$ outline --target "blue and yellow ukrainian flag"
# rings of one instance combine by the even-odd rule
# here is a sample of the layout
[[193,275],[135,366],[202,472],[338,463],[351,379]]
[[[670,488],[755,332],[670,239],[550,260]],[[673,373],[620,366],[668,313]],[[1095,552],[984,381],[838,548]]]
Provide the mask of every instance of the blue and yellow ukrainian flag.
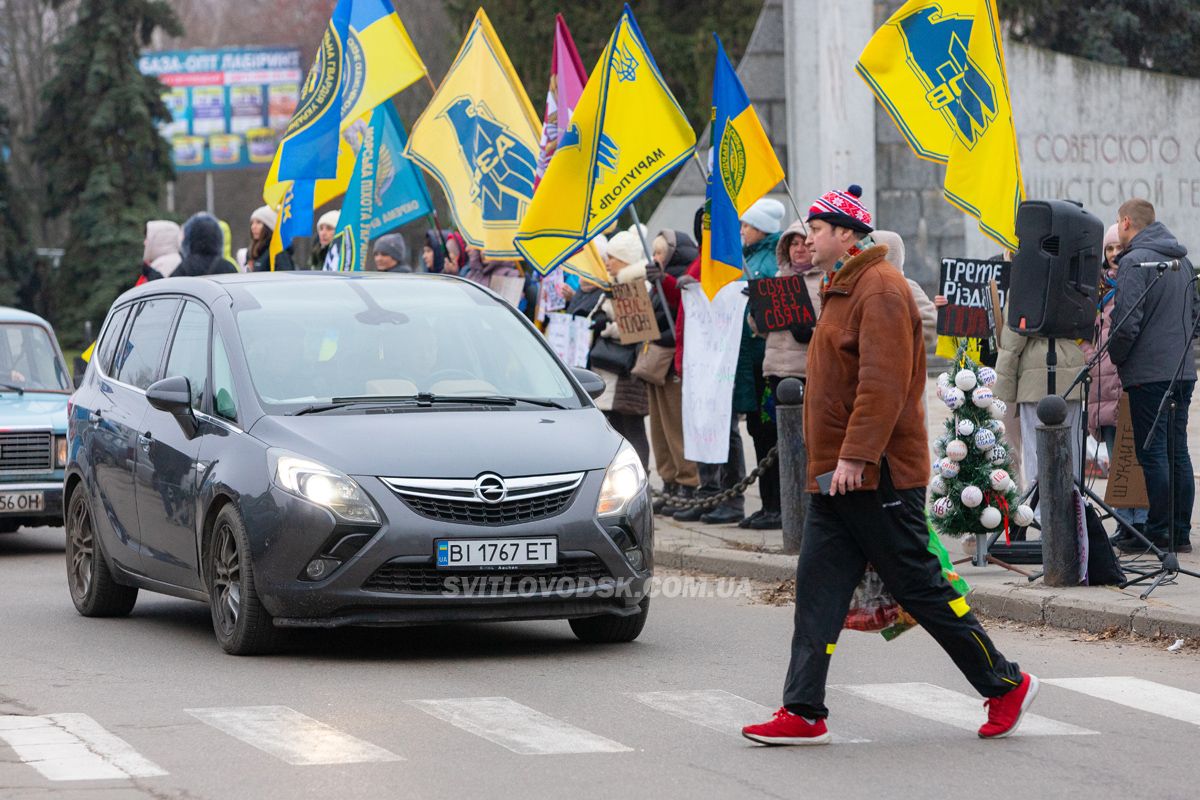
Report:
[[642,192],[692,154],[696,137],[657,67],[628,4],[587,83],[517,234],[515,246],[541,273],[548,273],[604,229]]
[[[332,18],[346,20],[341,48],[344,55],[337,68],[342,85],[341,98],[336,108],[336,130],[344,135],[354,123],[365,119],[375,107],[423,77],[427,71],[400,18],[388,0],[339,0]],[[354,168],[357,153],[349,136],[338,137],[330,138],[326,158],[336,152],[336,168],[330,173],[327,168],[315,189],[314,200],[318,207],[344,194]],[[264,188],[264,201],[273,207],[278,206],[287,188],[287,173],[281,173],[281,150],[277,152]],[[323,60],[319,54],[317,64]]]
[[714,34],[717,50],[713,83],[711,136],[713,156],[706,192],[705,234],[701,246],[701,284],[710,301],[726,285],[741,278],[743,260],[739,218],[755,202],[777,185],[785,176],[771,143],[718,37]]
[[441,185],[464,241],[491,257],[510,258],[518,256],[512,240],[533,196],[541,124],[518,77],[484,10],[480,8],[452,65],[425,110],[412,127],[405,155],[415,161]]
[[856,68],[918,156],[947,166],[943,195],[952,204],[978,220],[980,230],[1007,249],[1016,250],[1015,220],[1017,208],[1025,196],[995,0],[909,0],[873,36],[861,54]]
[[270,271],[275,271],[276,257],[288,247],[296,236],[308,236],[312,234],[314,210],[313,194],[316,182],[309,180],[297,180],[290,183],[277,209],[277,224],[274,230],[269,248]]

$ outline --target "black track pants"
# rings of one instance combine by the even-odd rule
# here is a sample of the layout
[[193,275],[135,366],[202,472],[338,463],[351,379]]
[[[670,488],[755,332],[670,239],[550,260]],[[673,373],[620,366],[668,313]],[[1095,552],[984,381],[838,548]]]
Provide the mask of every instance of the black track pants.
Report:
[[885,460],[878,489],[837,496],[812,495],[798,563],[792,651],[784,692],[783,703],[791,712],[812,718],[829,716],[824,701],[828,668],[853,594],[868,563],[873,565],[894,597],[944,649],[974,688],[985,697],[999,696],[1021,684],[1019,666],[1004,659],[955,589],[946,581],[936,558],[929,551],[922,489],[894,490]]

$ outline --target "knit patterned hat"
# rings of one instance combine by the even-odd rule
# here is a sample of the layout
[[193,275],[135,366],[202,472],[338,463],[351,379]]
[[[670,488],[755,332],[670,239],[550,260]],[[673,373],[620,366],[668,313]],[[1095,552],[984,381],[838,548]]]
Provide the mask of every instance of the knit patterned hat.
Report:
[[816,200],[810,207],[807,221],[821,220],[835,226],[848,228],[866,234],[872,232],[872,216],[861,202],[862,190],[859,185],[852,185],[844,192],[834,190],[828,192]]

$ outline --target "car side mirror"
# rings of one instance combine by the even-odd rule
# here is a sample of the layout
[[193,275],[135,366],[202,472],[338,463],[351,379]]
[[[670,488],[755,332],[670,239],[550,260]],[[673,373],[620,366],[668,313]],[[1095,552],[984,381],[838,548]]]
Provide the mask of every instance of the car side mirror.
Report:
[[78,389],[82,385],[88,364],[85,360],[80,357],[76,356],[74,360],[72,377],[74,388]]
[[146,391],[147,400],[153,408],[173,415],[188,438],[194,437],[199,427],[191,406],[191,398],[190,381],[184,376],[173,376],[158,381],[150,385]]
[[605,393],[606,385],[604,379],[594,372],[580,367],[573,367],[571,371],[574,376],[579,382],[584,390],[592,399],[596,399]]

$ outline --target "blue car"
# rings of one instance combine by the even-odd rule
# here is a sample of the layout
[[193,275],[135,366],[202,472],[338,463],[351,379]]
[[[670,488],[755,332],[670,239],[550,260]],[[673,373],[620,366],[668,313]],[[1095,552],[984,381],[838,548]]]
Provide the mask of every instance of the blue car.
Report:
[[0,533],[11,533],[23,526],[60,526],[63,520],[62,505],[64,470],[67,459],[67,408],[73,387],[65,361],[50,324],[39,316],[12,308],[0,307]]

